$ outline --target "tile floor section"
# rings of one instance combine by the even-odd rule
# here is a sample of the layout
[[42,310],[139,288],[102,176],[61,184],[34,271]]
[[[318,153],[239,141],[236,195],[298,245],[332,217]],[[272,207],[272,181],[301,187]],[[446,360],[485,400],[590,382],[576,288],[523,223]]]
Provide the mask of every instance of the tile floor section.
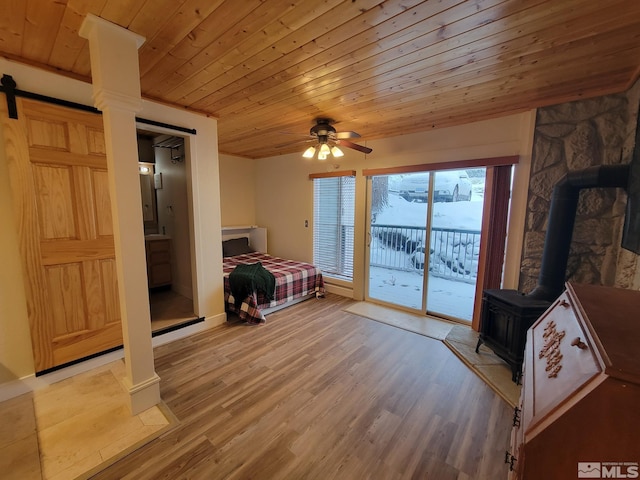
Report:
[[193,300],[183,296],[171,290],[164,289],[150,292],[150,303],[151,323],[152,331],[154,332],[196,318],[194,313]]
[[122,383],[125,374],[123,361],[119,360],[89,372],[66,379],[43,389],[0,403],[0,476],[4,479],[28,480],[33,479],[57,480],[81,478],[89,472],[93,472],[156,437],[173,426],[177,422],[165,406],[155,406],[136,416],[132,416],[128,407],[128,394]]
[[480,346],[478,353],[475,352],[479,334],[467,327],[461,326],[454,326],[443,342],[473,371],[512,407],[518,405],[522,387],[513,382],[511,368],[485,345]]

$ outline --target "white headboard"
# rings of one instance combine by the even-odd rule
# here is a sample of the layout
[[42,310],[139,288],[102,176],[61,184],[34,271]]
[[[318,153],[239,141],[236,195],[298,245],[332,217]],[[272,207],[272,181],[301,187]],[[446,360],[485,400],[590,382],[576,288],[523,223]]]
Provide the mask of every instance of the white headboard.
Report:
[[262,253],[267,253],[267,233],[266,228],[255,226],[229,226],[225,227],[222,227],[222,241],[237,238],[248,237],[250,247],[255,250]]

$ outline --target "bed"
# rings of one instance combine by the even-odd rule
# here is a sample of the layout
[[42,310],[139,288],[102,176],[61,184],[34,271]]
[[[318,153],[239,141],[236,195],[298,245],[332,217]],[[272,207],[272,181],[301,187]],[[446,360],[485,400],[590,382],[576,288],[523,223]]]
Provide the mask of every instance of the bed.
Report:
[[[223,234],[223,262],[225,311],[237,314],[241,320],[251,324],[260,324],[265,322],[265,315],[272,312],[310,298],[324,296],[324,282],[321,271],[316,267],[310,264],[276,257],[254,250],[255,245],[250,245],[248,236],[225,240]],[[272,299],[260,289],[254,289],[246,294],[243,298],[235,298],[231,286],[230,277],[238,265],[254,265],[259,262],[275,278],[275,292]]]

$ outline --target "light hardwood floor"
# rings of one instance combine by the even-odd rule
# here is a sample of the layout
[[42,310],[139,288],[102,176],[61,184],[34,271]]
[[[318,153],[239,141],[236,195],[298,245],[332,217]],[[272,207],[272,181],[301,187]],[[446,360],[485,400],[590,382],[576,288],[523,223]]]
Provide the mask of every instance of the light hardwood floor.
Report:
[[508,473],[503,461],[510,429],[511,408],[466,367],[442,342],[342,311],[354,302],[331,294],[324,299],[314,299],[270,315],[265,326],[226,325],[156,349],[156,369],[161,378],[162,397],[182,424],[96,475],[95,479],[346,479],[505,479]]

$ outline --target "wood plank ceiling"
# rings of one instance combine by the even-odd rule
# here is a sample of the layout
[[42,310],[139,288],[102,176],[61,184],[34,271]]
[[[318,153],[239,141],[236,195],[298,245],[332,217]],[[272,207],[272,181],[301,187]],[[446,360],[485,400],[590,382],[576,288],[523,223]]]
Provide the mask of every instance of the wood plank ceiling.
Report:
[[360,142],[471,122],[547,105],[627,90],[638,77],[640,61],[640,0],[428,0],[1,0],[0,31],[0,54],[10,59],[55,69],[72,77],[91,78],[88,43],[76,34],[88,11],[147,38],[140,50],[141,85],[143,96],[219,118],[219,151],[252,159],[301,151],[315,117],[329,117],[337,120],[336,129],[358,131],[363,137]]

